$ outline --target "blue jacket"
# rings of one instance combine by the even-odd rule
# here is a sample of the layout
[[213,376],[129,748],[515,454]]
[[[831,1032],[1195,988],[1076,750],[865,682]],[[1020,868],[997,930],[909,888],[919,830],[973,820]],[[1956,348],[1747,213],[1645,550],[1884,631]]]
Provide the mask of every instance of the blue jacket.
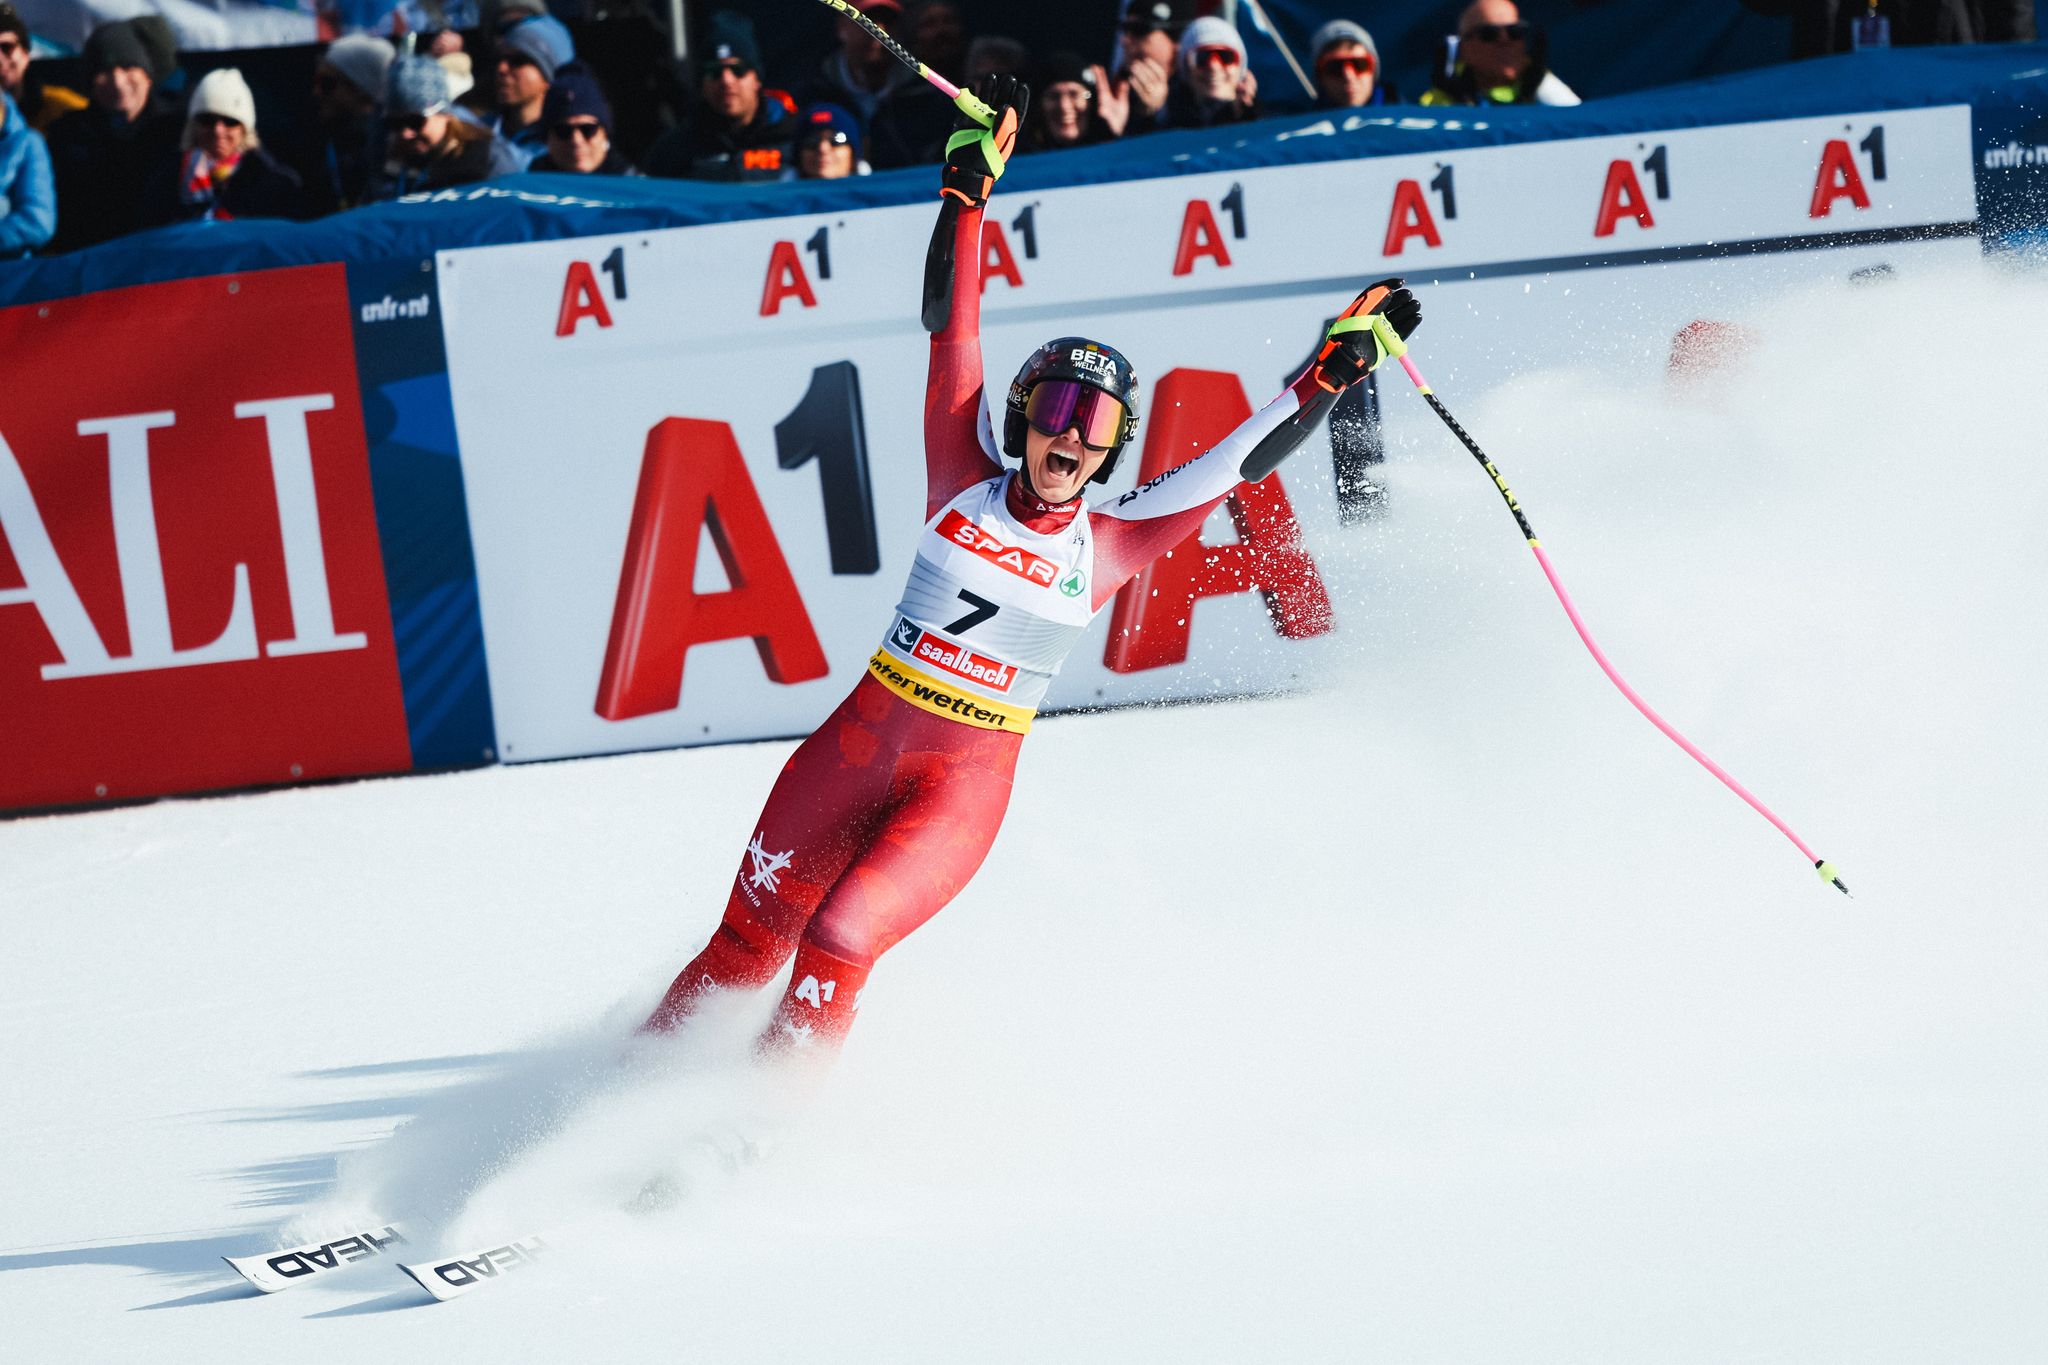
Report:
[[10,97],[0,91],[0,104],[4,104],[5,122],[0,127],[0,260],[24,256],[47,243],[55,232],[57,204],[50,158],[42,136],[29,127],[26,119]]

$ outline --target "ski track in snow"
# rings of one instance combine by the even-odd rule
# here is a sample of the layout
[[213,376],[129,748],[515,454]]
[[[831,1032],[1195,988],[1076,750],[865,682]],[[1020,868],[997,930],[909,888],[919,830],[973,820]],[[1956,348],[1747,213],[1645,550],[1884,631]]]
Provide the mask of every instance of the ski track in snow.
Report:
[[[1342,632],[1307,650],[1313,687],[1291,698],[1049,719],[1027,745],[1008,827],[970,890],[881,964],[846,1059],[818,1095],[798,1098],[737,1064],[767,1001],[739,1001],[677,1041],[630,1040],[632,1027],[710,928],[786,743],[690,750],[195,800],[0,823],[0,1315],[8,1360],[531,1359],[1828,1361],[2037,1360],[2048,1354],[2048,1017],[2040,849],[2048,740],[2032,691],[2048,666],[2043,612],[2048,281],[1989,268],[1874,287],[1812,286],[1743,317],[1757,347],[1717,382],[1674,389],[1652,355],[1626,374],[1548,368],[1492,387],[1431,375],[1513,485],[1603,647],[1648,700],[1839,865],[1856,898],[1825,888],[1787,842],[1632,712],[1587,659],[1488,482],[1411,395],[1389,382],[1391,516],[1320,553]],[[381,1259],[260,1301],[219,1260],[374,1218],[414,1219],[423,1250],[564,1227],[553,1268],[440,1308]],[[635,1218],[616,1211],[657,1171],[685,1183],[680,1207]]]

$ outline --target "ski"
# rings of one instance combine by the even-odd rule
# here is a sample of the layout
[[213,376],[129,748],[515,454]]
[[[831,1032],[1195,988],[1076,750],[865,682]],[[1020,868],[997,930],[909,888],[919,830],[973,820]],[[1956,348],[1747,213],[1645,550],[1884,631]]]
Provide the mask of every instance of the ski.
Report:
[[531,1265],[551,1248],[541,1236],[533,1235],[446,1258],[418,1263],[400,1263],[400,1268],[438,1301],[448,1301],[512,1272]]
[[265,1294],[279,1292],[355,1262],[382,1255],[392,1255],[390,1248],[407,1242],[396,1223],[386,1224],[377,1232],[360,1231],[338,1239],[240,1257],[222,1257],[241,1276]]

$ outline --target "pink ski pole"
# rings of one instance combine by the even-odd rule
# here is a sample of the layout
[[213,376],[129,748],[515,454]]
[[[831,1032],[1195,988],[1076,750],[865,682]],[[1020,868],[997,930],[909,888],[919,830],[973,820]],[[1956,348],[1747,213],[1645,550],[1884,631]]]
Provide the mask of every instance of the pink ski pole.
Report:
[[1493,463],[1441,402],[1408,355],[1406,345],[1390,325],[1375,314],[1373,328],[1384,350],[1398,360],[1419,392],[1490,477],[1515,518],[1545,576],[1579,636],[1605,675],[1643,716],[1781,832],[1810,860],[1822,879],[1848,895],[1848,889],[1832,864],[1820,857],[1789,825],[1650,707],[1613,666],[1593,638],[1511,490]]

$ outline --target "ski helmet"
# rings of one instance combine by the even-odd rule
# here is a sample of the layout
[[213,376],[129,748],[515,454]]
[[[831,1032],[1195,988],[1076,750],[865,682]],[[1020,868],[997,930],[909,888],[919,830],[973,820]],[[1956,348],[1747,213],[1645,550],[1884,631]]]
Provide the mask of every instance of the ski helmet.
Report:
[[1077,382],[1109,396],[1122,405],[1123,417],[1113,443],[1090,481],[1107,482],[1126,444],[1134,437],[1138,423],[1139,383],[1127,359],[1111,346],[1079,337],[1059,337],[1035,350],[1018,372],[1009,390],[1003,440],[1003,453],[1021,462],[1026,451],[1027,411],[1032,391],[1043,381],[1058,380]]

